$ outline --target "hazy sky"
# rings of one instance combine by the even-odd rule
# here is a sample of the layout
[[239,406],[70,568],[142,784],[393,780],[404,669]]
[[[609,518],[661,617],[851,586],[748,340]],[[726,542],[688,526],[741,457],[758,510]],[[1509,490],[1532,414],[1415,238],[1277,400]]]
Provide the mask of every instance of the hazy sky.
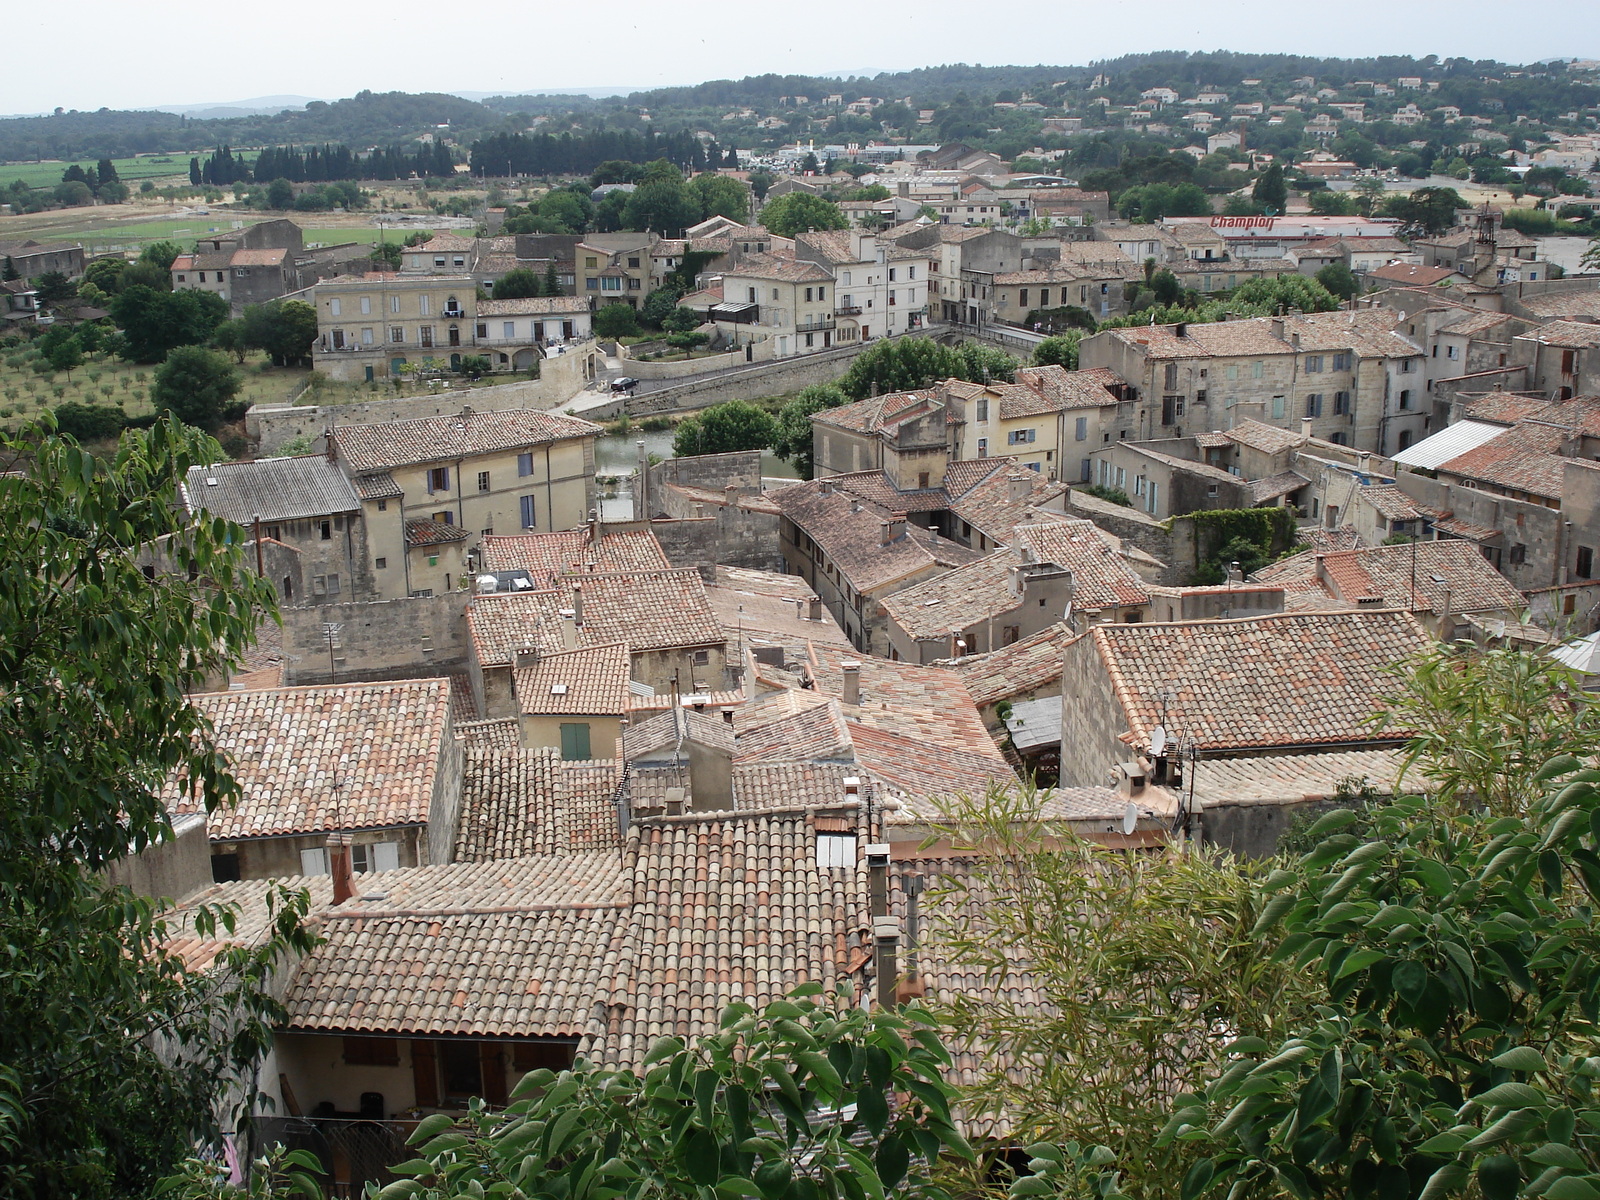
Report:
[[281,94],[340,99],[363,89],[521,93],[614,85],[652,87],[755,74],[890,70],[952,62],[1076,64],[1132,52],[1168,49],[1223,49],[1351,56],[1405,53],[1521,61],[1600,54],[1600,25],[1592,0],[1551,0],[1529,9],[1524,30],[1515,9],[1485,0],[1353,0],[1297,6],[1277,0],[1236,0],[1208,4],[1162,0],[993,4],[920,0],[915,6],[775,3],[770,0],[714,6],[616,0],[597,3],[483,0],[463,5],[426,4],[416,0],[350,5],[295,0],[249,5],[151,4],[117,0],[55,0],[47,4],[8,4],[0,26],[13,49],[0,79],[0,113],[207,103]]

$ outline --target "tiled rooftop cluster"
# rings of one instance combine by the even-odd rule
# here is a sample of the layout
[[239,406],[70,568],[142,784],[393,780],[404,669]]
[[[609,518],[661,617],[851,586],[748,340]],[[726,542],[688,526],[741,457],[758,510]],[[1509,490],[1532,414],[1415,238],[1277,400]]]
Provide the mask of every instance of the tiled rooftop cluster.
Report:
[[485,454],[547,444],[569,438],[593,437],[602,432],[599,426],[579,418],[541,410],[517,409],[491,412],[465,411],[459,414],[424,417],[371,425],[338,426],[333,433],[336,452],[358,473],[378,472],[412,464],[446,462]]
[[515,858],[533,854],[561,854],[618,847],[621,836],[615,799],[622,775],[616,762],[563,762],[556,750],[546,747],[527,749],[512,747],[469,751],[464,768],[462,804],[456,846],[457,861],[476,862]]

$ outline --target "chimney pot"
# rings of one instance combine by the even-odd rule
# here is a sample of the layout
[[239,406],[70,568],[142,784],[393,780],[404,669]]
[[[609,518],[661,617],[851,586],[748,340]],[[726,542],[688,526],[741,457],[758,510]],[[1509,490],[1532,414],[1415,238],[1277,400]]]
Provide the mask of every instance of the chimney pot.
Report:
[[335,906],[340,905],[354,898],[355,894],[351,856],[351,836],[345,833],[334,833],[329,836],[327,843],[333,887],[332,901]]
[[568,651],[577,649],[577,638],[576,615],[572,609],[564,609],[559,612],[561,620],[561,632],[563,649]]
[[1308,439],[1312,437],[1312,418],[1308,417],[1301,418],[1300,428],[1301,436]]
[[820,621],[822,618],[822,603],[819,596],[812,595],[807,601],[807,619],[814,621]]
[[845,660],[840,663],[843,677],[842,695],[840,700],[847,705],[856,706],[860,704],[860,662],[855,660]]
[[581,583],[573,583],[573,611],[575,624],[581,628],[583,624],[583,600]]

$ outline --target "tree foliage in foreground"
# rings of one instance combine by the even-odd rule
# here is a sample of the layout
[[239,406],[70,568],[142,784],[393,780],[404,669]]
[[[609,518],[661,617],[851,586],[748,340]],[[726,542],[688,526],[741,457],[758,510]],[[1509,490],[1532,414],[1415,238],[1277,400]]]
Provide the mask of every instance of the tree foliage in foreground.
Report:
[[638,1197],[750,1197],[754,1200],[880,1200],[891,1194],[942,1200],[948,1195],[931,1177],[940,1155],[970,1160],[973,1153],[951,1120],[952,1089],[942,1078],[951,1058],[924,1013],[914,1008],[897,1012],[864,1011],[846,990],[830,998],[814,983],[758,1010],[736,1002],[723,1012],[718,1032],[690,1044],[667,1037],[652,1045],[638,1073],[581,1061],[570,1071],[537,1070],[524,1077],[503,1114],[479,1107],[457,1122],[444,1113],[426,1118],[410,1137],[420,1157],[397,1172],[412,1177],[386,1188],[383,1196],[437,1200],[464,1195],[560,1196],[567,1200],[614,1200]]
[[811,418],[815,413],[847,404],[850,400],[839,388],[831,384],[818,384],[805,387],[783,406],[777,415],[772,445],[774,453],[790,462],[803,480],[808,480],[814,477],[814,434]]
[[[187,691],[234,661],[253,635],[258,612],[273,612],[272,588],[248,570],[241,530],[217,519],[190,525],[177,493],[187,468],[220,457],[210,438],[167,418],[124,439],[111,459],[96,459],[43,423],[0,438],[0,671],[6,701],[0,708],[0,940],[8,959],[0,978],[0,1051],[0,1195],[79,1198],[140,1196],[217,1123],[227,1090],[242,1099],[280,1008],[262,989],[280,951],[311,944],[298,925],[305,898],[282,896],[277,935],[258,948],[225,950],[213,970],[191,975],[165,948],[171,932],[156,903],[108,883],[98,870],[172,834],[161,793],[169,778],[185,779],[210,809],[239,795]],[[233,915],[204,909],[192,925],[201,936],[225,936]],[[173,570],[146,579],[140,555],[158,542]]]
[[926,388],[944,379],[953,378],[977,382],[996,380],[1012,381],[1017,364],[1015,359],[994,347],[970,341],[952,348],[925,337],[881,338],[857,355],[836,385],[850,398],[857,400],[871,396]]
[[776,434],[776,421],[770,413],[746,401],[734,400],[709,407],[698,414],[681,421],[676,428],[673,445],[674,456],[689,456],[766,449],[772,445]]

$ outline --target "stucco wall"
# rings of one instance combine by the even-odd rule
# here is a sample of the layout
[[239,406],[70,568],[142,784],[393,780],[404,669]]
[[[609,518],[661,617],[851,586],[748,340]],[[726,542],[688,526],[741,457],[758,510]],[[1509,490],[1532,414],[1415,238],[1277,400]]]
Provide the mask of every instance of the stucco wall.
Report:
[[1061,786],[1106,786],[1117,763],[1131,759],[1129,748],[1117,738],[1127,729],[1093,638],[1084,636],[1065,648],[1061,692],[1063,698],[1060,779]]
[[179,899],[211,883],[210,848],[204,816],[177,817],[174,821],[175,836],[172,840],[153,844],[108,866],[104,874],[109,882],[127,886],[136,893],[145,897]]

